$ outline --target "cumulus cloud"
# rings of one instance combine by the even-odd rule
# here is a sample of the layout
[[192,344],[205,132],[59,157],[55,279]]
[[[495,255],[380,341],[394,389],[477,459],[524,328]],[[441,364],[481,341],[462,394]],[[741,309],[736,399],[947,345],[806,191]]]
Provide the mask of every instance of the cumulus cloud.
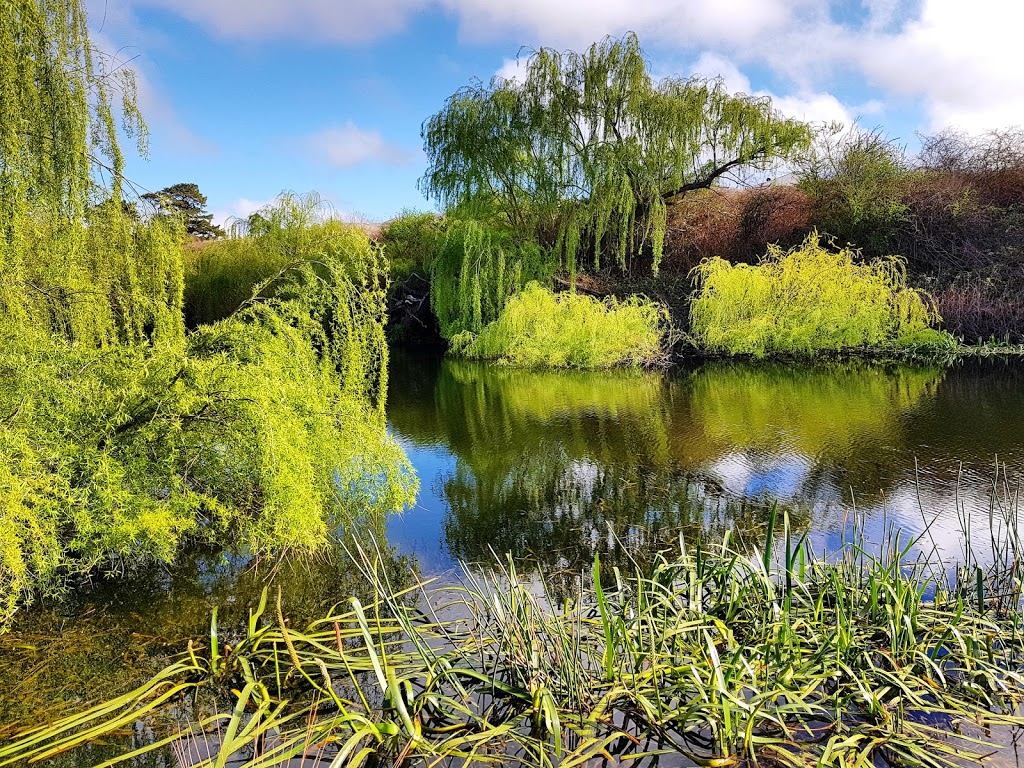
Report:
[[215,208],[211,211],[213,218],[213,222],[222,226],[229,226],[233,221],[246,219],[253,213],[271,204],[275,200],[254,200],[242,197],[221,207]]
[[646,0],[642,3],[623,0],[522,0],[512,3],[489,0],[437,0],[443,7],[459,16],[463,38],[476,40],[507,37],[509,30],[516,30],[546,45],[583,45],[609,34],[618,35],[632,29],[647,39],[684,43],[729,41],[736,43],[748,42],[775,29],[781,28],[794,19],[803,6],[821,4],[816,0]]
[[526,58],[521,57],[512,59],[504,59],[502,66],[496,71],[495,76],[508,80],[513,80],[523,82],[526,72]]
[[1024,123],[1024,59],[1020,47],[1020,29],[1024,28],[1024,5],[996,0],[925,0],[919,17],[908,22],[896,33],[866,36],[856,62],[873,82],[896,94],[923,98],[934,128],[950,126],[973,131]]
[[[286,38],[315,43],[356,43],[377,40],[407,27],[418,13],[442,11],[457,20],[463,42],[511,41],[576,49],[603,37],[635,30],[650,49],[688,54],[710,49],[716,58],[699,60],[703,74],[722,74],[728,83],[742,80],[741,67],[757,67],[775,76],[775,91],[795,93],[790,103],[812,119],[849,119],[872,106],[855,109],[825,96],[834,89],[836,72],[848,81],[858,79],[876,88],[878,100],[896,97],[921,103],[934,129],[949,125],[974,130],[1024,122],[1024,71],[1018,37],[1024,25],[1024,5],[1000,0],[668,0],[519,0],[513,3],[484,0],[252,0],[124,0],[128,7],[159,7],[189,19],[224,38],[246,40]],[[512,77],[521,70],[514,59],[508,59],[497,73]],[[92,6],[110,0],[88,0]]]
[[415,159],[413,153],[384,139],[378,130],[363,130],[350,120],[343,126],[328,128],[309,137],[305,141],[308,151],[317,159],[335,168],[348,168],[367,163],[376,162],[392,165],[407,165]]

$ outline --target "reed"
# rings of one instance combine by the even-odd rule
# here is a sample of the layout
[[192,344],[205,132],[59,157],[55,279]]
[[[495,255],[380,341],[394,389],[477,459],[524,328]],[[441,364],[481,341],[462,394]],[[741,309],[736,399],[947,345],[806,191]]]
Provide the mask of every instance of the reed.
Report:
[[247,637],[233,649],[218,644],[215,621],[203,653],[196,648],[147,684],[124,697],[30,732],[0,748],[0,767],[25,759],[40,761],[149,715],[178,695],[223,704],[195,724],[193,732],[219,731],[216,743],[189,749],[191,736],[172,735],[143,751],[174,742],[192,764],[221,765],[243,748],[253,768],[304,756],[323,766],[486,764],[571,767],[602,759],[640,761],[678,754],[701,766],[778,765],[962,765],[992,750],[979,729],[1024,724],[1017,712],[1024,692],[1020,542],[1007,511],[994,507],[991,529],[996,558],[990,567],[969,558],[951,572],[913,555],[928,539],[909,540],[892,530],[878,548],[869,547],[860,527],[833,556],[822,556],[773,508],[761,551],[738,548],[728,533],[718,543],[684,542],[630,572],[615,569],[609,581],[595,557],[589,587],[578,600],[556,603],[540,577],[524,578],[511,560],[468,572],[460,586],[394,589],[373,551],[353,553],[378,598],[366,606],[354,599],[300,632],[289,628],[281,616],[266,618],[266,599],[250,618]]

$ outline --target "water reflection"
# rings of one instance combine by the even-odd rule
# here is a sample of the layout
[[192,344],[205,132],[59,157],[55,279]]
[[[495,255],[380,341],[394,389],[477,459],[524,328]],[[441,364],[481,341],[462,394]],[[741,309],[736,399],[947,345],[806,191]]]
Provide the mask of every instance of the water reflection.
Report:
[[393,361],[389,415],[393,429],[410,451],[425,490],[418,509],[389,524],[389,537],[400,547],[429,557],[436,570],[460,560],[487,560],[492,550],[536,557],[546,568],[578,568],[596,551],[617,555],[617,543],[608,530],[652,547],[660,532],[681,528],[696,534],[719,536],[726,526],[757,534],[770,501],[778,498],[822,546],[836,546],[855,502],[868,518],[868,534],[881,538],[882,515],[914,532],[922,529],[922,512],[942,518],[933,530],[941,551],[959,552],[956,500],[978,513],[987,507],[994,458],[1020,466],[1024,423],[1023,369],[1018,365],[974,363],[951,369],[848,361],[804,365],[715,361],[671,373],[615,372],[606,373],[534,372],[396,355]]

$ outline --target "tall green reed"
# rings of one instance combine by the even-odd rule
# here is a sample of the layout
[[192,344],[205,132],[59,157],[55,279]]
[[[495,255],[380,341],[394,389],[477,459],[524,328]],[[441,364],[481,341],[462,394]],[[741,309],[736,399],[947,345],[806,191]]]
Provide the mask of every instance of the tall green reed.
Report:
[[[677,548],[608,572],[597,559],[579,599],[557,602],[540,576],[526,577],[511,559],[467,571],[463,583],[394,589],[373,548],[351,552],[377,595],[371,602],[349,601],[301,631],[287,627],[279,601],[276,616],[267,617],[266,601],[252,614],[246,638],[231,650],[212,639],[131,695],[27,734],[0,749],[0,767],[24,758],[39,760],[152,713],[185,689],[218,705],[199,725],[220,724],[219,739],[195,764],[221,765],[244,745],[254,766],[270,766],[303,754],[322,765],[457,764],[583,765],[596,760],[653,760],[662,755],[681,755],[699,765],[959,765],[991,750],[979,728],[1024,725],[1018,712],[1024,690],[1019,561],[1009,560],[1018,539],[1003,526],[993,540],[1010,539],[994,563],[951,570],[919,555],[924,538],[911,539],[889,526],[883,541],[872,545],[859,518],[837,552],[821,555],[778,508],[771,509],[761,550],[738,546],[728,532],[720,542],[679,540]],[[1016,592],[990,596],[988,584],[1007,577],[1012,570]],[[986,592],[979,603],[973,591],[977,571],[980,567]]]

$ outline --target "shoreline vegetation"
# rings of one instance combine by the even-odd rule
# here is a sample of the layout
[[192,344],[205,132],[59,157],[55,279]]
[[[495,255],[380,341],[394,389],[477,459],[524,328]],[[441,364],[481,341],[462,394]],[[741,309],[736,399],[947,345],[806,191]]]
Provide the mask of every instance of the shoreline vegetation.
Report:
[[[0,30],[0,267],[0,632],[26,602],[60,596],[80,578],[171,562],[189,545],[229,544],[252,554],[318,553],[330,536],[358,535],[355,560],[376,595],[365,605],[354,599],[301,632],[287,625],[281,598],[265,595],[239,642],[224,643],[213,612],[210,634],[140,689],[4,739],[0,766],[47,759],[141,727],[162,712],[184,714],[186,734],[164,733],[143,751],[167,746],[183,764],[222,766],[241,749],[255,768],[312,751],[337,766],[480,761],[570,768],[594,760],[679,754],[711,768],[771,761],[781,765],[882,762],[937,767],[982,757],[986,727],[1022,725],[1024,556],[1013,513],[991,530],[994,561],[980,563],[968,545],[954,574],[911,554],[923,541],[893,532],[877,553],[856,537],[826,557],[772,510],[762,551],[695,539],[627,574],[595,560],[580,600],[556,603],[540,580],[520,579],[514,561],[467,572],[467,585],[445,592],[392,586],[367,543],[381,539],[385,516],[414,502],[418,482],[401,446],[387,431],[388,315],[396,338],[446,340],[455,353],[516,364],[588,368],[663,363],[670,344],[687,333],[715,353],[814,355],[856,350],[939,357],[966,353],[937,322],[1021,343],[1024,324],[1019,295],[999,289],[1020,252],[1024,132],[930,138],[916,168],[877,134],[823,132],[778,113],[769,99],[727,93],[721,79],[653,78],[635,35],[601,40],[582,53],[541,49],[528,56],[523,79],[465,86],[424,123],[425,193],[445,208],[444,217],[411,213],[382,227],[379,241],[336,220],[315,196],[283,195],[220,238],[210,226],[194,242],[167,195],[143,211],[126,199],[118,121],[144,153],[147,129],[137,108],[134,73],[92,46],[81,0],[11,0]],[[761,178],[781,164],[803,168],[794,189],[724,192],[727,177]],[[717,196],[737,197],[741,236],[724,250],[713,210],[689,210]],[[866,250],[821,248],[812,231],[829,232]],[[175,184],[182,206],[204,201],[195,184]],[[850,279],[839,286],[822,271],[828,262]],[[702,236],[681,225],[709,214]],[[581,289],[611,274],[611,289]]]
[[[52,758],[141,721],[156,730],[154,742],[101,763],[110,766],[162,748],[217,766],[241,755],[254,768],[301,757],[322,765],[453,764],[585,765],[595,760],[653,761],[670,754],[703,766],[872,764],[941,767],[978,763],[992,754],[991,729],[1024,726],[1019,707],[1024,702],[1021,543],[1010,518],[992,521],[993,561],[979,564],[967,543],[960,563],[945,566],[915,552],[928,549],[928,534],[909,540],[890,529],[884,542],[872,544],[855,528],[837,552],[824,557],[772,507],[762,548],[750,549],[725,536],[719,543],[680,540],[677,547],[610,573],[596,556],[575,600],[552,599],[542,579],[521,577],[513,560],[467,570],[463,585],[435,588],[426,583],[394,588],[371,549],[351,552],[377,597],[366,605],[354,598],[301,630],[288,626],[281,601],[266,596],[250,616],[246,635],[231,646],[219,639],[215,612],[209,634],[141,687],[116,699],[33,730],[0,747],[0,766]],[[185,702],[197,721],[185,732],[155,724]]]

